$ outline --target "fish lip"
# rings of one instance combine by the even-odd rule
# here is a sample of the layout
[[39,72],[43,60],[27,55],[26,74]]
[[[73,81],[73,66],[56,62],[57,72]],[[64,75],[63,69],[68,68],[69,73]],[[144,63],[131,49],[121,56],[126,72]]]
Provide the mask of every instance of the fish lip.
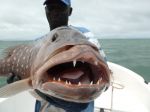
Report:
[[[97,66],[102,67],[107,71],[104,72],[107,72],[106,75],[102,81],[103,82],[105,86],[109,86],[110,81],[109,70],[106,68],[108,67],[105,63],[100,57],[99,59],[98,52],[96,52],[90,47],[84,46],[80,45],[79,47],[87,48],[81,52],[79,52],[76,50],[77,46],[69,50],[65,51],[61,53],[59,53],[54,56],[45,63],[44,64],[41,68],[37,69],[39,70],[37,71],[35,77],[36,75],[35,87],[39,89],[40,90],[44,91],[46,93],[47,88],[44,87],[44,83],[46,86],[47,82],[48,81],[44,82],[45,81],[41,82],[40,82],[42,79],[44,73],[49,69],[57,65],[64,63],[70,62],[75,60],[78,61],[83,61],[87,62],[91,64],[96,64],[93,62],[96,61],[98,61]],[[75,86],[73,87],[79,90],[82,88],[82,89],[84,88],[88,88],[89,90],[89,91],[94,88],[93,92],[94,91],[97,90],[103,87],[95,84],[93,84],[92,87],[87,85],[77,86]],[[97,94],[101,93],[102,89],[101,91],[96,91],[94,95],[90,94],[89,93],[89,97],[85,100],[83,101],[91,101],[91,99],[93,100],[96,96],[97,98]],[[76,102],[79,102],[79,100],[75,99],[74,99],[73,98],[69,100],[73,100]],[[64,55],[67,53],[68,54],[73,54],[69,56]],[[89,61],[89,58],[93,59],[94,61]],[[63,87],[64,84],[60,85],[58,86]],[[88,56],[89,54],[89,56],[87,59],[84,57]],[[82,92],[80,91],[78,93],[78,95]],[[82,102],[81,99],[80,97],[80,102]],[[60,56],[61,56],[61,58],[57,58]],[[68,98],[69,99],[64,99],[66,100],[70,99]],[[59,97],[58,95],[57,97]],[[76,51],[78,52],[75,52]],[[57,59],[59,60],[56,60]],[[89,87],[86,87],[87,86]]]
[[[106,87],[107,86],[102,86],[101,88],[97,88],[97,91],[100,91],[95,94],[93,91],[95,91],[95,88],[92,88],[94,89],[90,91],[90,94],[86,94],[84,93],[89,93],[88,86],[86,90],[86,88],[82,88],[81,86],[80,91],[81,91],[79,96],[75,88],[68,88],[71,90],[68,90],[72,93],[69,93],[69,96],[68,94],[62,93],[58,92],[60,91],[57,91],[53,90],[55,91],[45,88],[44,89],[45,85],[41,86],[44,88],[40,88],[39,90],[48,96],[52,97],[50,96],[52,96],[66,101],[80,103],[87,103],[92,101],[98,97],[101,93],[105,91]],[[52,87],[56,87],[56,85],[51,83],[52,84],[48,84]],[[63,86],[60,86],[62,90],[63,88],[64,90]],[[60,90],[58,89],[60,88],[56,89],[56,90]],[[67,93],[69,92],[67,91],[66,91]],[[70,95],[70,94],[74,94],[72,95]]]

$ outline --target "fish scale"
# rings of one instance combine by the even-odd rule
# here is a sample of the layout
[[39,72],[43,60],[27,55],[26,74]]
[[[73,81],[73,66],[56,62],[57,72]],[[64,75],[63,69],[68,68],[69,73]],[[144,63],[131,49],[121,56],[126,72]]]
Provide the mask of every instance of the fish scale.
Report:
[[[31,50],[34,49],[34,45],[31,45],[33,46],[26,44],[28,45],[24,45],[16,46],[12,52],[12,54],[8,57],[4,59],[1,59],[0,62],[1,63],[0,68],[0,75],[4,75],[4,76],[8,74],[9,76],[9,73],[12,73],[21,77],[21,78],[25,78],[29,77],[30,71],[31,66],[34,59],[34,57],[35,55],[36,57],[37,50]],[[34,56],[32,55],[34,54]]]
[[38,90],[46,95],[50,96],[67,101],[85,103],[89,102],[93,100],[99,96],[110,84],[110,71],[106,62],[103,56],[99,52],[98,48],[93,43],[89,42],[87,38],[79,31],[71,27],[61,27],[53,30],[48,34],[42,38],[36,41],[23,45],[19,45],[13,48],[8,49],[6,57],[0,60],[0,76],[7,76],[11,73],[20,77],[21,80],[12,83],[0,88],[0,97],[8,97],[17,93],[31,89],[32,90]]

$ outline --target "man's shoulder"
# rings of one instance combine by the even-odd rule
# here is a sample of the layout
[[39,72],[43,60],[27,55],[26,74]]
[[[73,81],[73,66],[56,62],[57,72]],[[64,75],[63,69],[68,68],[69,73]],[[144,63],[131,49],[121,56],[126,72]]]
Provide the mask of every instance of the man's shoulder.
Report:
[[96,38],[95,37],[93,33],[91,31],[84,27],[83,27],[69,26],[72,27],[78,30],[84,34],[89,41],[98,47],[100,53],[104,59],[106,61],[107,61],[106,56],[102,48],[101,47],[101,46],[98,39]]
[[88,40],[94,44],[99,48],[101,47],[99,42],[97,38],[95,38],[93,33],[91,31],[84,27],[78,27],[70,25],[70,27],[72,27],[78,30],[84,34]]
[[71,26],[72,27],[73,27],[78,30],[82,32],[82,33],[86,33],[91,31],[87,29],[88,28],[83,27]]
[[70,25],[70,27],[72,27],[78,30],[84,34],[87,38],[93,38],[94,36],[94,34],[88,29],[84,27],[79,27]]

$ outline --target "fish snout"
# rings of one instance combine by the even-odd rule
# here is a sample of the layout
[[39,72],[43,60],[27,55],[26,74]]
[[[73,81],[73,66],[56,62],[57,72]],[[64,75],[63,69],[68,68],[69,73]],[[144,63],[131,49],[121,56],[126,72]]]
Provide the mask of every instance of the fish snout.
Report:
[[96,98],[105,90],[105,88],[109,86],[110,82],[110,71],[106,63],[103,58],[99,53],[97,50],[90,46],[86,45],[75,45],[73,46],[68,46],[62,49],[54,55],[41,66],[36,72],[36,73],[35,77],[36,81],[34,81],[35,88],[37,88],[44,93],[50,96],[53,96],[67,101],[80,102],[84,102],[82,103],[88,102],[95,99]]
[[95,45],[88,41],[86,37],[81,33],[73,29],[65,27],[66,28],[60,28],[53,30],[49,36],[50,38],[45,40],[44,42],[36,57],[33,66],[34,64],[32,71],[33,76],[32,76],[34,88],[50,96],[51,96],[68,101],[85,103],[93,100],[99,96],[105,89],[107,87],[110,85],[110,71],[104,58],[99,52],[98,48]]

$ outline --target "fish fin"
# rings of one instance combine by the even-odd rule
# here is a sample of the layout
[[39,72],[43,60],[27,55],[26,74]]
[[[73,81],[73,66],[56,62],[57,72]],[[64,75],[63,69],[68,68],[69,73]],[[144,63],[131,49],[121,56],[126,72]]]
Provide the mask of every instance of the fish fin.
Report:
[[31,82],[32,81],[28,78],[29,79],[26,79],[14,82],[15,83],[12,83],[0,88],[0,98],[5,98],[15,95],[19,93],[27,90],[32,89]]
[[13,54],[14,50],[18,48],[20,46],[16,46],[12,47],[4,49],[1,55],[0,60],[0,76],[8,76],[9,74],[10,72],[11,74],[10,67],[8,67],[6,66],[9,65],[10,66],[11,64],[10,63],[10,59]]
[[10,46],[10,47],[4,49],[2,53],[2,56],[7,59],[8,58],[13,54],[14,54],[16,50],[17,53],[18,48],[25,47],[25,46],[29,46],[29,44],[27,43],[22,43],[24,44],[19,44],[14,46]]
[[12,56],[16,54],[14,53],[17,53],[19,48],[20,49],[22,47],[28,46],[24,44],[23,45],[19,44],[21,45],[18,45],[10,47],[4,49],[0,58],[0,76],[8,76],[9,74],[10,72],[11,74],[12,68],[10,67],[12,64]]
[[3,55],[6,60],[8,58],[13,54],[14,50],[20,47],[21,47],[21,45],[17,45],[15,46],[6,48],[5,50],[4,48]]

